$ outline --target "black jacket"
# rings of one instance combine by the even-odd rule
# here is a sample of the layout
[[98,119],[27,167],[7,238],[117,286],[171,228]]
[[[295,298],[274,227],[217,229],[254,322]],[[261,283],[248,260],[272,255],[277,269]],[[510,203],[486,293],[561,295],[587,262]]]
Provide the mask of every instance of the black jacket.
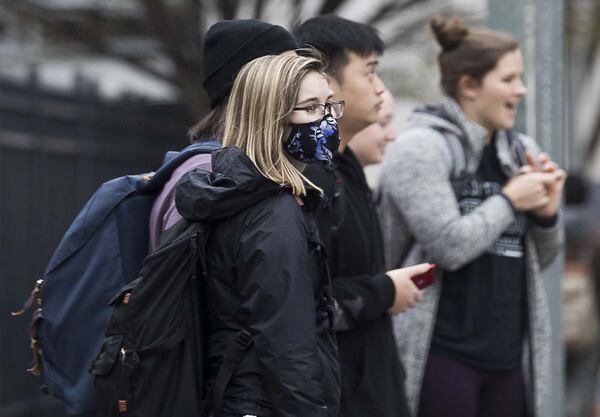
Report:
[[397,417],[408,416],[404,388],[404,372],[397,354],[390,316],[386,312],[393,304],[395,290],[391,279],[385,274],[384,253],[380,227],[371,192],[360,164],[350,149],[346,148],[343,153],[335,153],[333,169],[311,166],[306,175],[324,188],[329,198],[328,206],[318,212],[319,228],[327,249],[333,287],[333,294],[338,304],[335,320],[342,373],[341,417]]
[[236,148],[225,148],[213,153],[213,173],[196,169],[183,177],[177,188],[176,201],[178,209],[187,220],[211,222],[211,234],[207,250],[208,278],[209,365],[212,378],[216,374],[224,349],[241,328],[251,332],[253,341],[227,388],[221,414],[288,417],[334,417],[338,416],[339,388],[339,371],[336,348],[330,324],[328,289],[329,280],[316,228],[308,209],[313,205],[309,198],[302,208],[290,192],[264,177],[242,151]]

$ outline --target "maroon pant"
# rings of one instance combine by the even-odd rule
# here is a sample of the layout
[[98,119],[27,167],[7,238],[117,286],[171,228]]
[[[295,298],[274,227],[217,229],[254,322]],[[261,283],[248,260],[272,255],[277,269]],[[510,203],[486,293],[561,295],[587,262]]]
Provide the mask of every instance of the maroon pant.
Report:
[[527,417],[524,383],[521,368],[508,371],[495,371],[483,370],[440,355],[430,354],[428,360],[423,381],[418,412],[418,417]]

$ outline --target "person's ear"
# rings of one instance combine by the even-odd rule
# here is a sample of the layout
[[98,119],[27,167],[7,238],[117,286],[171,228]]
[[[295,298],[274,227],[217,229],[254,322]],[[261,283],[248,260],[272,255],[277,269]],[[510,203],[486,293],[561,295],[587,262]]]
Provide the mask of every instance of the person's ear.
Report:
[[461,75],[458,81],[458,92],[459,96],[463,98],[468,100],[472,100],[476,99],[479,94],[481,87],[480,81],[475,79],[469,75]]

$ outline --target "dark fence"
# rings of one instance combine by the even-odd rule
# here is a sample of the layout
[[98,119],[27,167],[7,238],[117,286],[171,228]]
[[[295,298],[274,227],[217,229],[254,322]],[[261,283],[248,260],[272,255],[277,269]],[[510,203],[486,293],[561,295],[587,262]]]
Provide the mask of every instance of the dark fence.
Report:
[[27,84],[16,84],[0,79],[0,385],[0,417],[64,416],[59,402],[42,396],[35,377],[24,373],[31,360],[27,331],[30,317],[11,318],[9,312],[19,307],[30,291],[36,278],[41,275],[50,256],[66,229],[86,200],[103,181],[123,174],[149,172],[158,166],[166,149],[181,149],[186,144],[184,110],[176,105],[154,104],[134,99],[107,102],[100,99],[92,86],[82,81],[74,92],[67,94],[41,89],[33,76]]

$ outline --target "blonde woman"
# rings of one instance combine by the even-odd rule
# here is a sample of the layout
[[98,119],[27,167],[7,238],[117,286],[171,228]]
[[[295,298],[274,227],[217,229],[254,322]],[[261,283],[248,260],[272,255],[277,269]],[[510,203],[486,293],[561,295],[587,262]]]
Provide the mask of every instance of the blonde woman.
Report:
[[304,178],[302,171],[307,163],[329,163],[339,143],[336,119],[342,115],[344,102],[330,102],[332,93],[322,72],[322,63],[317,59],[294,56],[269,56],[256,59],[244,67],[237,77],[227,106],[223,148],[213,154],[213,173],[198,170],[188,173],[179,184],[176,197],[178,209],[187,220],[207,222],[212,225],[207,256],[209,373],[214,379],[225,350],[240,330],[248,331],[252,342],[226,389],[223,402],[214,412],[222,416],[336,417],[339,398],[339,373],[336,349],[330,327],[331,298],[329,294],[329,280],[311,212],[319,201],[321,193]]

